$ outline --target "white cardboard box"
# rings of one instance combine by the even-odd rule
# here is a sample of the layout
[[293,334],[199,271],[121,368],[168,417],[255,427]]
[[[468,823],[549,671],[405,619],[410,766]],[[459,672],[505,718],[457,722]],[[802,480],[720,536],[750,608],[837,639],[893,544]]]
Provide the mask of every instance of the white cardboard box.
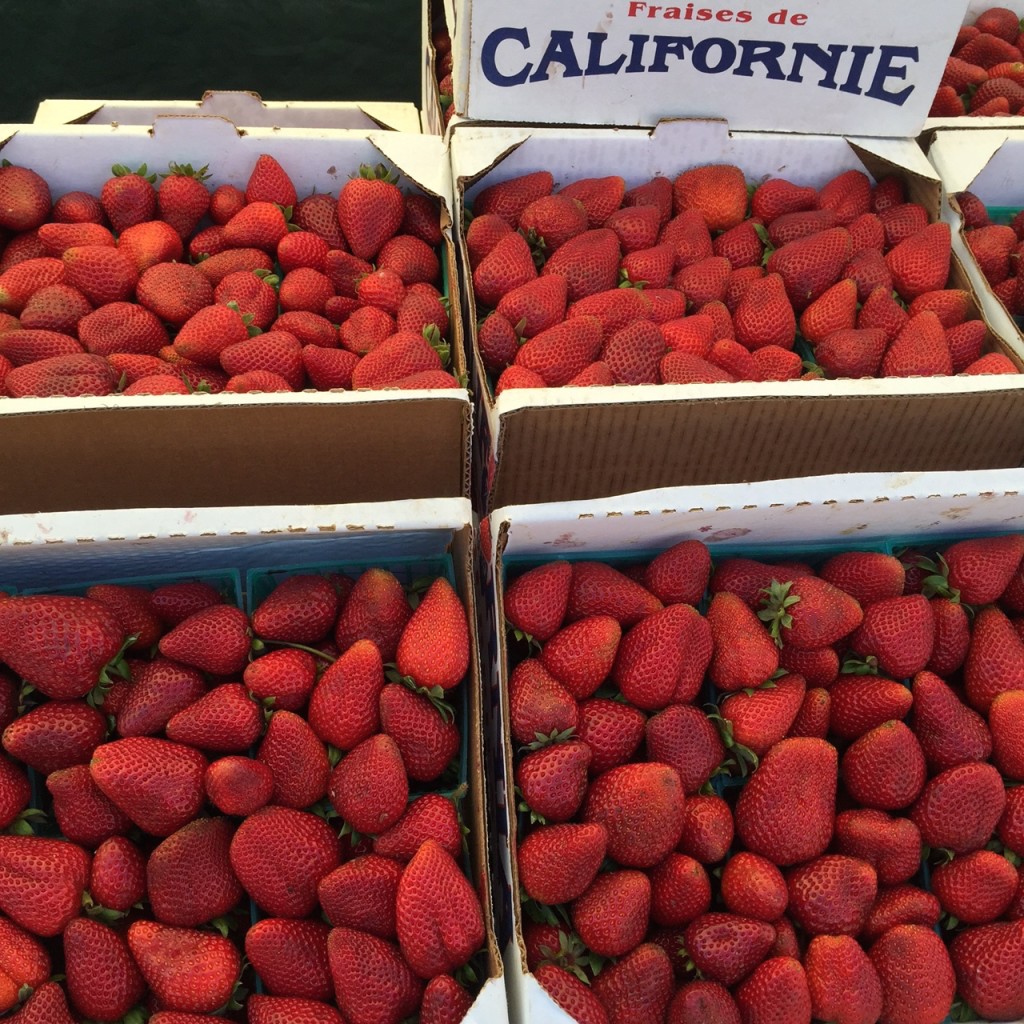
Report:
[[[444,391],[308,392],[273,395],[200,395],[144,398],[6,399],[0,402],[0,513],[101,508],[112,506],[248,505],[265,503],[267,480],[275,481],[277,500],[304,503],[468,495],[471,409],[468,391],[458,388]],[[243,187],[260,153],[272,154],[290,174],[300,197],[316,190],[335,193],[362,163],[386,162],[401,172],[400,186],[416,188],[440,200],[445,241],[443,259],[453,308],[459,304],[454,248],[450,238],[451,190],[448,158],[440,138],[395,131],[349,132],[328,130],[239,129],[220,117],[162,116],[151,126],[0,126],[2,158],[34,168],[48,180],[54,198],[77,188],[98,193],[116,163],[160,171],[171,161],[209,166],[211,187],[227,182]],[[460,319],[452,317],[451,347],[454,371],[465,372]]]
[[1024,356],[1024,334],[1004,304],[996,296],[981,272],[966,241],[960,209],[953,195],[966,190],[975,193],[987,206],[1018,209],[1024,207],[1024,119],[1014,128],[963,131],[958,128],[940,129],[927,154],[940,174],[943,186],[943,215],[952,227],[954,244],[992,328],[1020,355]]
[[168,114],[188,114],[224,117],[239,127],[352,129],[361,131],[390,130],[417,133],[421,131],[419,113],[414,104],[398,102],[351,102],[265,101],[257,92],[207,90],[199,100],[125,100],[47,99],[40,102],[33,120],[37,124],[55,125],[66,124],[134,124],[151,125],[155,117]]
[[516,1024],[572,1024],[527,971],[518,900],[518,876],[512,851],[516,833],[516,801],[512,796],[512,749],[508,729],[507,681],[509,668],[504,642],[503,584],[506,567],[515,562],[536,564],[560,557],[572,559],[621,557],[640,561],[686,538],[699,539],[715,551],[769,556],[773,548],[808,549],[828,544],[856,546],[887,538],[948,540],[966,536],[1024,530],[1024,469],[983,472],[838,475],[743,484],[653,490],[600,500],[502,507],[489,516],[490,548],[484,552],[486,584],[481,605],[481,650],[492,659],[483,669],[489,695],[485,698],[485,719],[501,729],[486,761],[495,778],[499,861],[496,891],[510,894],[506,904],[496,906],[497,935],[503,952],[509,1004]]
[[[355,505],[271,506],[247,508],[151,508],[0,516],[0,560],[5,584],[37,590],[114,579],[167,574],[208,573],[215,569],[245,570],[273,566],[355,563],[387,565],[388,561],[453,559],[456,583],[473,623],[475,614],[473,515],[467,498]],[[464,808],[471,828],[470,850],[476,876],[485,893],[489,890],[489,821],[482,776],[481,688],[478,647],[474,636],[470,675],[467,681],[470,794]],[[466,1020],[470,1024],[491,1024],[508,1018],[501,960],[494,935],[491,907],[485,899],[488,975]]]
[[945,0],[928,5],[927,17],[918,5],[869,0],[854,4],[812,0],[796,5],[755,1],[742,4],[652,3],[641,0],[527,0],[511,5],[494,0],[446,0],[446,14],[453,41],[455,105],[458,117],[487,122],[647,125],[675,116],[725,117],[736,129],[900,136],[916,136],[923,124],[966,7],[966,0]]
[[[707,484],[850,471],[970,469],[1024,464],[1024,379],[1019,373],[1007,376],[801,381],[697,385],[661,385],[509,390],[494,399],[473,343],[478,409],[475,455],[493,473],[488,506],[599,497],[667,485]],[[940,187],[935,170],[913,140],[729,132],[721,121],[670,121],[650,130],[456,126],[452,134],[451,153],[468,337],[475,338],[474,300],[464,251],[463,212],[481,189],[495,182],[542,169],[552,170],[558,187],[576,178],[620,173],[631,187],[659,173],[672,177],[687,167],[719,162],[738,164],[751,182],[777,176],[818,187],[843,170],[858,167],[876,179],[886,173],[901,173],[912,197],[938,218]]]

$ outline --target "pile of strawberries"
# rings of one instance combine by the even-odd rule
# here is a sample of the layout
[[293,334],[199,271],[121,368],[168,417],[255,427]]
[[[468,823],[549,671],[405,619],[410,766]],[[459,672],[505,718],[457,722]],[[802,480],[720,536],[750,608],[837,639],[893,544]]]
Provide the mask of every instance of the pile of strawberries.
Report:
[[1004,116],[1021,114],[1024,103],[1024,24],[1019,14],[1005,7],[993,7],[982,11],[971,25],[965,25],[959,30],[929,113],[932,117],[981,116]]
[[77,190],[53,200],[46,180],[32,169],[13,165],[0,166],[0,396],[187,394],[194,392],[288,392],[306,389],[453,388],[459,384],[447,369],[449,313],[442,287],[440,210],[435,199],[397,187],[398,175],[383,166],[365,166],[334,195],[316,192],[299,200],[291,177],[271,155],[259,155],[244,189],[230,183],[209,188],[207,169],[175,164],[162,177],[117,166],[98,196]]
[[[129,585],[93,585],[85,595],[0,596],[0,812],[0,1011],[19,1024],[132,1021],[183,1024],[227,1017],[255,1024],[396,1024],[418,1012],[421,1024],[455,1024],[470,1006],[486,929],[481,900],[464,872],[458,777],[461,734],[451,706],[471,659],[468,624],[460,598],[443,576],[425,583],[414,602],[391,571],[371,567],[358,576],[298,574],[285,578],[249,616],[204,582],[169,583],[150,590]],[[33,787],[46,796],[46,814],[29,806]],[[239,982],[260,987],[248,997]]]
[[511,579],[503,604],[522,656],[511,672],[508,699],[520,820],[516,856],[524,906],[523,936],[529,969],[559,1005],[582,1024],[839,1021],[843,1024],[941,1024],[957,1000],[963,1013],[1001,1022],[1024,1016],[1024,786],[1024,534],[955,542],[940,552],[846,551],[812,564],[728,557],[715,564],[700,541],[682,541],[644,564],[619,568],[600,561],[546,562]]
[[732,164],[693,167],[672,178],[659,176],[631,188],[617,175],[575,180],[555,191],[551,172],[538,171],[486,186],[476,197],[464,240],[479,314],[477,348],[498,394],[507,388],[876,377],[1018,372],[1014,363],[1001,352],[989,351],[985,326],[968,291],[950,285],[950,229],[944,222],[930,223],[926,208],[908,198],[902,178],[889,175],[875,184],[860,170],[843,171],[818,190],[775,177],[749,187],[742,170]]
[[954,195],[962,214],[966,241],[982,273],[996,295],[1013,316],[1024,315],[1024,278],[1021,274],[1021,258],[1024,253],[1024,210],[1017,211],[1009,224],[994,223],[984,202],[969,190]]

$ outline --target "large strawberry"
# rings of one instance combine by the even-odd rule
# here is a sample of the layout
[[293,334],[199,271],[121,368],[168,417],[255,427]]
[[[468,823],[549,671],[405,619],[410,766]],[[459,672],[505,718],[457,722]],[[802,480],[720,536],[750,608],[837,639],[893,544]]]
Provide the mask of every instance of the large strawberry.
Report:
[[[533,972],[535,979],[554,1001],[575,1020],[584,1024],[607,1024],[608,1020],[607,1012],[589,985],[585,984],[569,971],[553,963],[546,963],[538,966]],[[428,994],[424,994],[424,1004]]]
[[394,940],[397,936],[396,900],[399,882],[403,873],[403,863],[391,857],[370,853],[350,859],[321,879],[318,888],[318,899],[330,925],[347,927],[368,932],[381,938]]
[[780,1021],[806,1022],[811,1018],[811,999],[805,970],[798,960],[789,956],[774,956],[758,965],[745,981],[735,989],[735,997],[742,1019],[753,1022],[773,1020]]
[[326,794],[330,770],[330,764],[326,748],[304,717],[293,712],[277,711],[271,714],[268,726],[257,751],[257,758],[271,769],[274,779],[274,787],[271,801],[277,805],[299,809],[313,805]]
[[[673,704],[647,720],[646,727],[640,721],[639,728],[645,731],[647,755],[651,760],[670,765],[679,774],[685,794],[695,794],[705,786],[725,757],[725,749],[717,729],[700,708],[684,704]],[[582,723],[578,734],[590,736],[596,725],[585,712],[586,704],[581,709]]]
[[270,767],[250,757],[228,755],[211,762],[204,775],[204,787],[207,798],[214,807],[223,813],[243,817],[252,814],[269,803],[273,792],[274,777]]
[[787,674],[774,681],[769,680],[757,687],[732,694],[721,703],[719,713],[725,735],[732,743],[750,751],[759,759],[768,749],[787,736],[801,708],[806,691],[806,683],[801,675]]
[[707,619],[711,629],[714,651],[709,670],[710,679],[721,689],[732,691],[759,685],[772,676],[778,667],[779,659],[778,648],[755,614],[742,598],[732,593],[720,592],[713,596],[707,614]]
[[71,701],[50,701],[31,709],[11,723],[3,732],[3,747],[9,754],[33,768],[43,775],[77,764],[87,764],[93,751],[102,741],[106,734],[107,724],[101,712],[83,702]]
[[562,625],[568,606],[573,570],[572,563],[563,560],[550,562],[528,570],[507,584],[503,600],[505,617],[512,627],[535,638],[541,644],[550,639]]
[[587,789],[588,769],[592,757],[587,743],[577,739],[569,739],[563,742],[552,743],[526,754],[515,769],[516,783],[524,802],[531,812],[549,822],[569,821],[580,808]]
[[241,956],[231,941],[215,933],[167,926],[152,921],[136,920],[128,929],[127,940],[132,954],[147,984],[164,1009],[198,1013],[209,1013],[228,1002],[241,971]]
[[882,935],[869,949],[869,955],[881,981],[883,1007],[880,1020],[895,1024],[918,1024],[923,1021],[938,1024],[944,1020],[952,1005],[956,983],[949,954],[941,938],[932,929],[917,925],[908,924],[895,926]]
[[346,1019],[356,1024],[396,1024],[414,1013],[419,1005],[424,984],[412,971],[395,944],[367,933],[344,927],[335,927],[328,936],[328,950],[337,1003]]
[[984,849],[973,851],[936,866],[931,874],[931,888],[947,914],[964,924],[973,925],[988,924],[1004,916],[1011,907],[1018,884],[1018,872],[1009,860],[992,850]]
[[978,762],[964,762],[939,773],[927,782],[911,811],[911,818],[920,829],[923,842],[928,846],[948,848],[955,853],[966,853],[983,847],[995,829],[1006,804],[1006,792],[997,769],[989,764]]
[[462,680],[469,666],[470,651],[469,632],[466,611],[456,591],[443,576],[434,580],[407,623],[400,637],[395,658],[397,668],[400,674],[412,678],[418,686],[430,689],[438,686],[442,691],[452,689]]
[[48,697],[65,700],[83,696],[95,687],[119,652],[125,638],[116,617],[103,604],[80,597],[40,595],[0,598],[0,660]]
[[394,661],[399,639],[412,613],[401,582],[389,570],[371,567],[359,576],[340,612],[334,634],[335,643],[342,653],[359,639],[369,639],[377,646],[382,662]]
[[585,945],[593,952],[601,956],[617,957],[626,954],[642,941],[648,929],[651,903],[652,885],[647,873],[635,870],[614,870],[599,874],[590,887],[572,905],[571,913],[575,930]]
[[100,844],[93,855],[88,888],[94,903],[112,910],[124,913],[144,898],[146,883],[144,858],[138,847],[125,837],[110,837]]
[[917,826],[906,817],[892,817],[881,811],[869,809],[850,809],[836,815],[834,846],[836,852],[868,862],[875,868],[881,886],[897,885],[908,881],[920,870],[921,850],[921,837]]
[[78,917],[69,923],[62,934],[67,988],[72,1004],[78,1012],[91,1019],[102,1021],[118,1020],[131,1010],[145,993],[146,984],[133,958],[123,935],[104,924],[86,917]]
[[239,609],[229,605],[221,604],[202,609],[181,622],[161,638],[159,648],[164,656],[213,674],[226,676],[241,672],[247,664],[251,641],[248,617]]
[[540,656],[541,663],[579,700],[587,699],[598,689],[611,672],[622,636],[621,626],[612,616],[596,615],[583,618],[562,628],[544,644]]
[[[262,995],[254,993],[246,1000],[247,1021],[251,1024],[345,1024],[345,1020],[340,1013],[329,1004],[321,1001],[297,997]],[[191,1024],[191,1021],[176,1021],[168,1020],[165,1024]],[[159,1013],[149,1020],[160,1024]]]
[[974,620],[967,656],[964,666],[964,692],[969,704],[980,713],[987,713],[995,697],[1007,690],[1024,689],[1024,642],[1007,615],[996,606],[986,606],[977,613]]
[[59,934],[70,920],[80,912],[82,895],[89,878],[90,855],[78,846],[61,840],[31,836],[0,835],[0,909],[23,928],[37,935],[47,937]]
[[867,732],[850,745],[842,756],[840,774],[847,791],[861,806],[884,810],[897,810],[909,806],[918,796],[925,783],[927,772],[926,760],[920,744],[911,729],[900,721],[888,721]]
[[535,829],[519,844],[517,854],[519,878],[524,891],[539,903],[558,904],[571,901],[581,895],[589,887],[602,863],[608,846],[608,833],[603,825],[567,823],[543,826]]
[[359,744],[340,761],[331,773],[328,794],[334,807],[348,825],[357,832],[375,835],[385,830],[397,821],[405,809],[409,791],[408,777],[397,745],[391,737],[383,733],[378,733]]
[[297,920],[278,918],[263,918],[246,931],[244,942],[246,955],[269,993],[277,996],[329,1001],[334,997],[327,952],[327,937],[330,925],[318,920]]
[[24,985],[34,989],[46,982],[51,973],[51,960],[49,954],[40,941],[9,920],[0,918],[0,956],[2,963],[0,970],[0,1004],[5,1012],[17,1004],[20,991]]
[[964,999],[979,1016],[993,1020],[1012,1020],[1024,1015],[1024,977],[1015,967],[1024,949],[1024,921],[1017,920],[1010,922],[999,922],[965,930],[954,937],[950,945],[950,953],[959,991]]
[[874,868],[865,861],[839,854],[831,854],[816,858],[791,870],[787,876],[789,895],[788,911],[798,925],[809,935],[858,935],[877,894],[877,876]]
[[348,180],[340,190],[337,205],[338,220],[351,252],[360,259],[373,259],[387,240],[396,234],[402,222],[405,210],[405,197],[396,185],[397,175],[383,165],[372,166],[362,165],[358,176]]
[[819,577],[809,576],[785,582],[773,581],[765,595],[763,611],[758,616],[769,623],[770,631],[780,645],[788,644],[806,650],[819,649],[831,645],[855,630],[862,623],[863,613],[858,601],[842,590]]
[[685,948],[697,969],[706,977],[730,986],[742,980],[767,955],[775,940],[775,930],[768,922],[731,913],[712,912],[701,915],[687,926],[684,937]]
[[13,1024],[75,1024],[75,1019],[71,1015],[63,990],[57,982],[47,981],[30,994],[20,1010],[8,1019]]
[[86,847],[93,847],[114,836],[128,833],[132,827],[132,821],[100,791],[86,765],[76,765],[50,773],[46,780],[46,787],[52,797],[54,817],[63,835],[71,841]]
[[47,181],[39,174],[30,168],[6,163],[0,170],[0,228],[16,232],[27,232],[39,227],[47,220],[51,210],[51,194]]
[[338,611],[338,595],[332,583],[325,577],[313,574],[301,573],[282,580],[252,614],[253,632],[262,639],[297,644],[313,644],[324,638],[335,624]]
[[886,254],[886,262],[892,274],[895,288],[903,299],[909,302],[923,293],[945,288],[949,274],[951,247],[951,234],[949,224],[938,220],[900,242]]
[[607,1010],[609,1020],[626,1024],[640,1024],[663,1019],[673,992],[672,967],[667,953],[655,943],[647,942],[637,947],[624,957],[602,970],[593,983],[593,990]]

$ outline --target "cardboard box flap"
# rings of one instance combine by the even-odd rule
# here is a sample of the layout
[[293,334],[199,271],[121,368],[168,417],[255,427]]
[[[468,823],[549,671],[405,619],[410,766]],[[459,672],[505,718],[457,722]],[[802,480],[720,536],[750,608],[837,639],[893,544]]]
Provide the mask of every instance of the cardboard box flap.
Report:
[[984,130],[976,129],[965,131],[951,129],[938,132],[928,154],[928,158],[940,175],[945,191],[950,194],[970,189],[973,183],[984,173],[985,191],[996,199],[1013,195],[1021,196],[1021,178],[1019,164],[1015,161],[993,161],[994,157],[1008,139],[1021,134],[1006,130]]

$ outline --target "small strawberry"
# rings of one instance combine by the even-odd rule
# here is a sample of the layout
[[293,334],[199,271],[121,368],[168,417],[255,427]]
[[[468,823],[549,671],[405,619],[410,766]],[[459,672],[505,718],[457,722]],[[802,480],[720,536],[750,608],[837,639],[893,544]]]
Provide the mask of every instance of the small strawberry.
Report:
[[134,261],[126,251],[106,246],[85,245],[68,248],[62,256],[65,282],[81,292],[96,306],[129,299],[134,293],[139,279],[139,271]]
[[3,730],[3,748],[7,753],[28,765],[44,776],[68,766],[88,764],[94,750],[103,740],[107,731],[107,723],[102,713],[84,702],[54,700],[39,705],[20,716]]
[[892,274],[896,290],[904,300],[909,301],[926,292],[944,288],[949,274],[949,266],[951,238],[949,225],[939,220],[901,242],[886,254],[886,261]]
[[[575,736],[586,743],[591,752],[589,771],[593,777],[630,760],[644,736],[646,718],[641,711],[622,702],[594,697],[579,704]],[[713,751],[718,737],[705,733]],[[670,763],[668,754],[660,750],[658,759]],[[685,787],[687,780],[678,765],[674,765],[679,771]]]
[[51,975],[51,959],[46,949],[37,939],[7,919],[1,919],[0,924],[0,952],[4,964],[0,970],[0,1003],[6,1011],[17,1005],[21,988],[35,989],[44,984]]
[[886,721],[903,719],[909,712],[914,699],[908,688],[892,680],[878,677],[843,674],[830,689],[831,705],[831,730],[834,736],[853,741]]
[[177,743],[216,753],[239,753],[246,750],[259,738],[263,724],[261,708],[249,695],[244,686],[238,683],[227,683],[214,687],[183,709],[175,713],[168,721],[165,728],[166,737]]
[[747,187],[743,173],[737,166],[722,164],[692,168],[678,175],[673,182],[673,205],[676,213],[686,210],[696,210],[701,214],[710,230],[715,232],[724,231],[740,223],[746,216],[748,201]]
[[360,575],[341,611],[335,629],[334,640],[341,652],[360,639],[372,639],[379,651],[384,662],[394,660],[400,637],[412,613],[401,584],[390,571],[373,567]]
[[793,347],[796,331],[796,321],[793,304],[787,294],[784,279],[777,273],[772,272],[760,279],[752,281],[743,294],[733,315],[736,335],[736,340],[752,351],[772,344],[788,350]]
[[1017,920],[1010,922],[1000,922],[965,930],[954,937],[950,945],[950,954],[957,981],[957,987],[962,997],[978,1015],[988,1019],[1014,1019],[1024,1013],[1024,990],[1019,973],[1010,966],[1017,961],[1024,941],[1024,922]]
[[998,771],[991,765],[979,762],[965,762],[941,772],[928,781],[910,813],[911,818],[921,831],[922,841],[930,847],[945,847],[962,854],[983,847],[996,827],[1005,807],[1006,795]]
[[271,256],[261,248],[251,247],[228,247],[225,239],[223,250],[196,263],[195,270],[208,281],[212,288],[217,286],[228,274],[239,271],[255,272],[261,270],[271,273],[274,269]]
[[347,247],[337,219],[337,202],[332,193],[313,193],[298,201],[293,210],[292,223],[304,230],[319,235],[328,245],[330,249],[343,249]]
[[54,816],[62,834],[68,839],[82,846],[94,847],[115,836],[127,834],[132,829],[132,821],[102,793],[94,781],[87,766],[77,765],[50,773],[46,780],[46,786],[52,798]]
[[608,834],[603,826],[595,823],[544,825],[535,829],[519,844],[517,853],[519,880],[526,893],[538,902],[552,905],[574,900],[587,890],[595,877],[607,850]]
[[229,247],[239,249],[254,248],[270,253],[275,253],[278,245],[288,232],[288,224],[279,206],[269,202],[260,201],[248,203],[224,225],[224,241]]
[[896,925],[920,925],[933,930],[938,923],[941,915],[941,908],[936,896],[914,885],[908,884],[881,888],[860,935],[865,944],[873,942]]
[[707,614],[714,646],[714,652],[709,669],[709,676],[718,688],[732,691],[759,685],[772,676],[778,667],[778,648],[755,614],[745,602],[734,594],[722,592],[713,596]]
[[777,920],[786,910],[789,898],[785,879],[777,867],[765,858],[742,850],[728,860],[721,874],[721,894],[727,909],[733,914],[770,922]]
[[250,815],[270,802],[274,786],[274,778],[271,769],[261,762],[247,757],[228,755],[210,763],[204,775],[204,788],[207,800],[222,813],[243,817]]
[[908,881],[920,870],[921,850],[920,833],[912,821],[903,817],[892,817],[880,811],[867,809],[853,809],[839,813],[836,818],[834,848],[836,852],[868,862],[875,868],[880,886],[897,885]]
[[1019,782],[1024,776],[1024,750],[1021,743],[1021,726],[1024,713],[1024,704],[1021,699],[1024,695],[1024,691],[1006,691],[996,696],[989,709],[988,722],[992,737],[993,751],[993,761],[1005,778]]
[[849,639],[850,647],[862,656],[876,658],[881,671],[898,678],[907,678],[922,670],[928,663],[934,646],[935,622],[928,601],[923,595],[916,594],[889,598],[874,602],[865,609],[862,623]]
[[154,188],[155,174],[149,175],[144,164],[135,173],[122,165],[116,165],[112,168],[113,176],[104,183],[100,192],[100,203],[115,232],[120,233],[125,229],[141,222],[153,219],[157,205],[157,194]]
[[408,779],[398,746],[387,734],[376,734],[358,745],[341,760],[331,773],[328,793],[332,804],[339,814],[355,832],[377,835],[392,825],[403,813],[408,797]]
[[179,327],[206,307],[214,303],[214,288],[197,269],[186,264],[158,264],[145,271],[139,279],[136,292],[139,303],[163,321]]
[[735,997],[742,1019],[750,1021],[772,1020],[787,1021],[805,1021],[811,1019],[811,999],[805,970],[798,960],[785,956],[775,956],[758,965],[750,975],[735,991]]
[[141,901],[145,894],[146,879],[144,858],[137,846],[124,837],[114,836],[102,842],[93,853],[88,889],[94,902],[108,909],[125,913],[135,904]]
[[179,164],[171,162],[167,174],[161,175],[162,180],[157,190],[157,210],[160,218],[171,226],[183,240],[189,238],[208,211],[210,204],[210,193],[204,183],[208,177],[206,165],[196,170],[189,164]]
[[267,154],[260,154],[247,181],[245,191],[245,200],[247,204],[262,202],[272,203],[282,207],[293,207],[297,201],[297,195],[293,184],[288,174],[275,158]]
[[524,208],[534,199],[550,194],[553,189],[553,177],[550,171],[538,171],[489,185],[476,194],[472,202],[474,220],[478,220],[482,215],[494,214],[500,217],[514,229]]
[[32,169],[4,162],[6,166],[0,167],[0,228],[18,232],[25,232],[37,228],[47,220],[51,210],[51,193],[46,180]]
[[738,746],[751,752],[759,759],[773,746],[787,735],[801,707],[806,690],[805,680],[801,676],[790,674],[755,688],[732,694],[721,703],[719,711],[730,748]]
[[1017,870],[1006,858],[990,850],[976,850],[939,865],[933,869],[930,884],[944,911],[964,924],[975,925],[987,924],[1003,916],[1011,905],[1018,885]]
[[224,604],[201,609],[177,625],[162,638],[159,645],[161,654],[212,674],[226,676],[241,672],[247,663],[250,646],[249,619],[240,609]]
[[788,911],[798,925],[811,935],[857,935],[877,895],[877,876],[875,870],[868,862],[844,855],[832,854],[819,857],[791,870],[787,875],[789,898]]
[[419,686],[429,689],[438,687],[442,690],[449,690],[460,683],[469,667],[470,649],[469,632],[466,611],[458,594],[446,579],[439,577],[433,581],[402,631],[395,655],[396,666],[400,675],[411,677]]
[[382,856],[403,862],[410,860],[425,840],[433,839],[454,858],[458,858],[462,849],[462,829],[455,800],[432,793],[426,793],[412,801],[396,823],[373,840],[373,849]]
[[731,913],[712,912],[699,916],[687,926],[684,939],[686,950],[694,964],[704,977],[731,987],[745,978],[765,957],[775,940],[775,930],[768,922]]
[[844,752],[840,767],[840,775],[849,794],[864,807],[886,810],[897,810],[909,806],[919,795],[926,779],[927,769],[923,751],[915,735],[902,721],[888,721],[861,736]]
[[298,267],[286,273],[280,284],[278,291],[279,303],[283,312],[304,311],[321,315],[325,312],[327,303],[335,294],[334,286],[328,276],[310,267]]

